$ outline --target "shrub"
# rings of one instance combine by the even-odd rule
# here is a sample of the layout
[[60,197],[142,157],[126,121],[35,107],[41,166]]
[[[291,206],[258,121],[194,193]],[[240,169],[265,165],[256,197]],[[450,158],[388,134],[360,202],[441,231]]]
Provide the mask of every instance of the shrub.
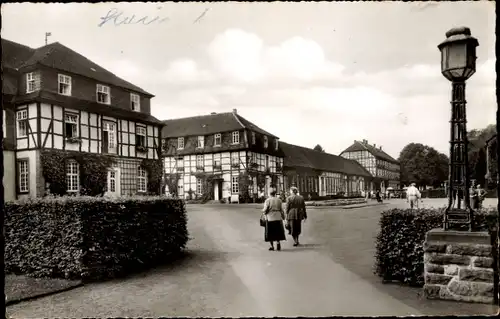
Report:
[[50,197],[33,199],[23,202],[6,203],[4,212],[5,228],[5,273],[23,274],[35,277],[60,277],[89,280],[110,278],[126,274],[142,268],[156,265],[169,256],[178,252],[185,248],[188,238],[185,204],[182,200],[143,196],[139,197],[126,197],[113,199],[98,197]]
[[[423,251],[423,244],[425,240],[425,235],[430,229],[442,227],[444,208],[439,209],[427,209],[409,210],[394,209],[383,212],[379,223],[380,229],[376,239],[375,273],[386,281],[397,281],[409,284],[413,286],[423,286],[424,282],[423,274],[424,270]],[[477,229],[481,231],[491,231],[496,224],[496,219],[499,213],[494,209],[475,211],[475,221]],[[467,229],[465,224],[463,230]]]

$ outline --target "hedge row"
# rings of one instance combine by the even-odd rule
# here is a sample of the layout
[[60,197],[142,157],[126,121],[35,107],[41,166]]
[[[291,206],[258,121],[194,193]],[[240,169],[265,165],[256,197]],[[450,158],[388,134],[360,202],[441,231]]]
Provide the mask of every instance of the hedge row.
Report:
[[20,202],[6,203],[4,212],[5,228],[5,273],[23,274],[35,277],[47,277],[96,280],[121,276],[141,268],[154,266],[172,255],[184,249],[188,241],[187,220],[185,206],[182,200],[157,197],[128,197],[113,199],[98,197],[50,197]]
[[[425,239],[425,235],[430,229],[442,227],[444,208],[438,209],[427,209],[409,210],[394,209],[383,212],[379,223],[380,227],[376,242],[375,268],[374,272],[385,281],[397,281],[420,287],[424,285],[424,263],[423,259],[424,255],[423,246]],[[496,209],[486,209],[475,212],[475,219],[476,227],[481,231],[491,231],[495,226],[497,222],[498,212]],[[467,230],[465,225],[463,230]]]

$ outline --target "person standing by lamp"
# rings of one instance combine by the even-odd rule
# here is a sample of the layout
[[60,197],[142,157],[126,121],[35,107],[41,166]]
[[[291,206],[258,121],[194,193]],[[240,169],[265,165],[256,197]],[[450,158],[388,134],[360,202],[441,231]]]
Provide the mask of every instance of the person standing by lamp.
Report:
[[418,209],[418,201],[421,197],[421,195],[420,191],[416,188],[416,184],[415,183],[411,183],[410,188],[409,186],[406,192],[406,197],[411,209],[414,209],[414,207]]

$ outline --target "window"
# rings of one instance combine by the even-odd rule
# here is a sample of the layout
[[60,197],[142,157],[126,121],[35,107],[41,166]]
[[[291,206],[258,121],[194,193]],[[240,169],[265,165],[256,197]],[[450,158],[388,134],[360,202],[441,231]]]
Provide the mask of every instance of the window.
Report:
[[5,140],[6,134],[6,113],[4,109],[3,112],[3,127],[2,125],[3,131],[3,137]]
[[197,155],[196,158],[196,167],[199,168],[203,168],[204,166],[204,156],[202,155]]
[[145,147],[146,147],[146,129],[145,127],[137,126],[136,129],[136,146]]
[[202,182],[201,178],[197,178],[196,183],[196,193],[198,194],[202,194]]
[[237,176],[232,176],[232,184],[231,191],[232,189],[232,194],[238,194],[239,192],[239,177]]
[[178,171],[183,171],[184,167],[184,162],[183,157],[177,157],[176,160],[176,166]]
[[147,190],[147,178],[145,169],[142,167],[138,167],[137,174],[137,186],[138,192],[146,192]]
[[58,76],[58,86],[59,94],[69,96],[71,96],[71,87],[72,89],[71,82],[71,78],[72,77],[60,74]]
[[266,159],[265,166],[266,164],[266,169],[269,169],[269,157],[270,156],[266,155]]
[[252,144],[255,144],[256,142],[256,136],[255,132],[251,132],[251,140]]
[[232,144],[239,144],[240,142],[239,136],[239,132],[237,131],[233,132],[232,133]]
[[27,93],[31,93],[36,91],[39,90],[39,74],[34,72],[31,72],[26,74],[26,91]]
[[213,163],[214,169],[218,170],[216,169],[220,170],[222,166],[221,165],[221,160],[219,159],[214,159],[214,165]]
[[17,120],[17,136],[20,137],[25,137],[27,136],[28,116],[27,109],[23,109],[23,110],[18,111],[16,116]]
[[103,123],[103,135],[102,140],[103,152],[108,154],[109,150],[109,149],[113,149],[116,148],[116,132],[115,127],[116,129],[116,124],[112,122],[107,121]]
[[278,150],[279,148],[278,139],[276,139],[275,142],[275,149]]
[[239,167],[239,154],[237,153],[232,153],[231,156],[231,165],[234,167]]
[[19,192],[23,193],[28,192],[29,192],[29,175],[28,160],[21,160],[19,161],[18,162],[18,174]]
[[180,149],[184,149],[184,139],[183,137],[179,137],[178,140],[178,147],[176,148]]
[[139,112],[140,110],[140,96],[136,94],[132,93],[130,95],[131,109],[132,111],[136,111]]
[[219,133],[217,134],[215,134],[214,139],[214,146],[221,146],[221,134]]
[[113,170],[112,169],[109,173],[109,191],[114,193],[115,191],[116,193],[116,172]]
[[77,162],[75,161],[68,161],[66,165],[66,176],[67,188],[67,192],[78,192],[79,188],[79,167]]
[[264,136],[264,148],[268,148],[268,137],[266,136]]
[[204,146],[204,136],[198,136],[197,143],[197,148],[203,148]]
[[99,103],[106,104],[110,104],[110,89],[108,86],[100,85],[102,84],[97,84],[97,102]]
[[66,113],[65,116],[65,137],[70,138],[78,137],[78,115]]

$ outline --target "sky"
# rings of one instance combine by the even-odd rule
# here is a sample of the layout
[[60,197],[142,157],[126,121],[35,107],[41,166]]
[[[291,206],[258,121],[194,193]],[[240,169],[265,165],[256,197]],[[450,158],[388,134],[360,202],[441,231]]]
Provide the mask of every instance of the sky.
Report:
[[479,42],[476,73],[467,82],[467,102],[468,130],[479,129],[495,123],[496,102],[495,89],[495,3],[487,1],[473,2],[371,2],[300,2],[248,3],[244,2],[48,4],[2,4],[2,37],[35,48],[44,46],[46,32],[51,32],[48,42],[58,42],[76,51],[115,74],[155,95],[151,102],[151,113],[161,120],[237,110],[238,114],[288,143],[312,148],[318,143],[329,153],[338,154],[357,140],[366,140],[381,147],[396,159],[405,145],[412,142],[426,144],[448,155],[451,83],[441,75],[438,44],[444,40],[446,31],[457,26],[467,26]]

